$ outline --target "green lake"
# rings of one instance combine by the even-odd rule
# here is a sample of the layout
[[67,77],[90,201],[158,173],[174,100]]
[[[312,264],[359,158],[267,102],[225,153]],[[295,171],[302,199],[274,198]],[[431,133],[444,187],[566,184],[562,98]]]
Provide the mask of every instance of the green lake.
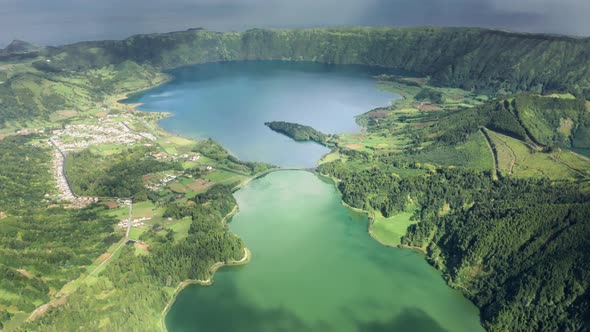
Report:
[[189,331],[398,331],[460,331],[473,332],[482,331],[477,308],[457,291],[449,288],[436,270],[425,262],[422,253],[381,246],[368,235],[366,217],[341,205],[339,194],[332,183],[306,171],[279,171],[252,182],[234,194],[241,208],[230,224],[231,231],[242,238],[252,253],[251,261],[247,265],[223,268],[215,274],[213,286],[190,285],[180,293],[166,318],[166,324],[170,332]]

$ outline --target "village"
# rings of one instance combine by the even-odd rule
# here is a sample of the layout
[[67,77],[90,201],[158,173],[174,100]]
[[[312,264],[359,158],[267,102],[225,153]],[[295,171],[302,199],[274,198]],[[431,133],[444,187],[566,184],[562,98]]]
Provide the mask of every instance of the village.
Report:
[[[64,129],[54,130],[51,138],[58,149],[64,152],[80,150],[94,145],[107,144],[133,144],[143,140],[154,141],[158,138],[151,133],[143,132],[136,132],[131,129],[126,121],[116,121],[115,115],[108,115],[99,120],[97,124],[71,124],[65,125]],[[119,118],[131,118],[129,114],[116,115]]]
[[94,202],[98,202],[98,197],[81,197],[76,195],[71,188],[65,173],[65,159],[68,152],[77,151],[93,146],[104,144],[130,145],[143,141],[153,142],[158,138],[154,135],[146,132],[136,132],[131,129],[127,121],[119,121],[124,118],[128,120],[133,117],[129,114],[110,115],[110,114],[98,120],[96,124],[71,124],[65,125],[63,129],[53,130],[48,142],[53,151],[53,174],[56,181],[57,191],[57,199],[71,202],[71,207],[82,207]]
[[[131,222],[131,227],[140,227],[145,226],[144,220],[145,221],[147,221],[151,219],[152,218],[144,217],[140,217],[142,218],[133,219]],[[129,224],[129,220],[127,219],[123,219],[118,223],[118,227],[123,228],[128,228]]]

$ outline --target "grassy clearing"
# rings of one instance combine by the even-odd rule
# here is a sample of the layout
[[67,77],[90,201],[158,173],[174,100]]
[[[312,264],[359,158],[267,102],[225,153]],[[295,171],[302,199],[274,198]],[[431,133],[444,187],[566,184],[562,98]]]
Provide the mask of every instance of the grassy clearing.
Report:
[[185,219],[178,220],[167,226],[166,228],[170,229],[174,231],[174,237],[175,241],[178,241],[183,239],[187,237],[190,226],[192,222],[192,218],[183,218]]
[[334,151],[332,152],[331,152],[322,157],[322,158],[319,162],[319,164],[327,163],[341,159],[341,157],[342,157],[338,151]]
[[229,184],[242,181],[246,179],[246,177],[238,174],[222,170],[215,170],[203,176],[203,178],[208,180],[212,182],[223,184]]
[[381,243],[390,246],[397,246],[401,244],[401,239],[406,233],[409,226],[417,222],[409,219],[414,215],[414,211],[409,212],[403,212],[388,218],[383,217],[380,213],[376,213],[369,230],[372,236]]

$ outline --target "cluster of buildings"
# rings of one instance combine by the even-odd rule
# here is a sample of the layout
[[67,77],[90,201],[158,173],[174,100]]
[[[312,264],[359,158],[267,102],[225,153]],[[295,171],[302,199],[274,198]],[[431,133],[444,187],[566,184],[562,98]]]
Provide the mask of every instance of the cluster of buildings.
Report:
[[184,154],[180,155],[174,154],[173,156],[173,160],[181,159],[185,161],[197,161],[200,159],[200,155],[192,153],[187,153],[189,154]]
[[94,202],[98,201],[98,197],[86,197],[76,196],[73,192],[65,174],[65,161],[63,152],[61,151],[52,139],[50,139],[49,144],[53,149],[53,171],[56,182],[58,194],[58,199],[63,200],[71,201],[73,207],[82,207]]
[[[150,220],[152,218],[142,217],[141,218],[135,219],[131,221],[131,226],[134,227],[141,227],[145,225],[144,221]],[[121,220],[118,224],[118,227],[123,228],[127,228],[128,226],[128,219],[123,219],[125,220]]]
[[56,180],[58,193],[58,199],[72,201],[72,206],[81,207],[99,200],[95,197],[80,197],[75,195],[66,177],[65,170],[65,152],[83,149],[93,145],[106,144],[132,144],[143,140],[154,141],[158,138],[150,133],[141,133],[133,131],[126,122],[119,122],[113,118],[117,117],[130,118],[129,114],[123,114],[119,115],[107,115],[103,118],[99,120],[97,124],[73,124],[67,125],[62,129],[52,130],[53,136],[48,140],[53,149],[53,172]]
[[179,175],[171,174],[165,174],[164,177],[156,181],[151,182],[146,184],[146,188],[150,189],[151,190],[156,191],[178,178]]
[[160,160],[175,161],[192,161],[194,162],[199,160],[201,156],[199,154],[195,153],[176,154],[170,155],[164,152],[160,152],[158,153],[153,153],[152,156],[156,159]]
[[[96,124],[73,124],[67,125],[62,129],[53,131],[52,139],[59,148],[63,151],[68,151],[82,149],[86,148],[92,145],[105,144],[132,144],[142,140],[156,141],[157,137],[150,133],[136,132],[131,129],[126,122],[118,122],[113,120],[114,115],[108,115]],[[130,116],[126,114],[122,116]]]
[[28,135],[33,134],[44,133],[46,129],[42,128],[33,129],[31,128],[24,128],[19,130],[15,133],[18,135]]
[[50,139],[50,144],[53,148],[53,168],[54,176],[56,180],[58,192],[58,198],[62,200],[69,200],[73,201],[76,197],[73,192],[69,184],[65,175],[65,167],[64,163],[65,161],[64,157],[62,153],[57,147],[54,142]]

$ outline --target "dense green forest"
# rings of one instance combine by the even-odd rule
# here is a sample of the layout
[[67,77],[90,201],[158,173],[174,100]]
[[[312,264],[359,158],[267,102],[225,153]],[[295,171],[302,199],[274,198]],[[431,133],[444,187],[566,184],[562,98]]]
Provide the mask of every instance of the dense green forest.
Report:
[[103,214],[105,207],[92,206],[79,210],[65,209],[59,205],[47,206],[51,202],[45,200],[45,194],[50,193],[54,185],[49,170],[50,150],[37,142],[34,136],[12,136],[0,140],[0,196],[0,304],[0,327],[10,318],[15,311],[31,311],[41,304],[45,302],[68,282],[78,277],[94,259],[104,252],[113,243],[117,242],[121,236],[114,231],[114,219]]
[[267,122],[264,124],[272,130],[283,134],[291,138],[296,141],[313,141],[323,145],[329,145],[328,140],[329,136],[309,126],[302,125],[300,124],[281,121],[274,121],[270,122]]
[[124,152],[106,157],[100,157],[87,150],[71,154],[66,158],[66,173],[73,191],[78,195],[84,196],[115,197],[125,198],[132,197],[137,201],[146,200],[148,196],[148,190],[144,185],[142,176],[151,173],[172,169],[181,169],[180,165],[174,163],[158,161],[147,155],[148,148],[141,146],[131,148]]
[[11,136],[0,141],[0,190],[0,211],[4,211],[24,208],[28,208],[41,205],[45,194],[49,192],[52,184],[52,178],[48,170],[51,156],[48,147],[38,144],[34,146],[30,144],[30,137],[22,136]]
[[[577,331],[590,328],[588,320],[590,313],[590,257],[586,254],[590,248],[590,196],[581,193],[575,185],[552,183],[546,180],[503,178],[494,182],[490,173],[450,168],[439,168],[427,174],[401,177],[388,171],[389,160],[384,158],[385,165],[375,164],[369,167],[339,161],[320,166],[320,172],[340,179],[339,188],[346,203],[358,208],[380,211],[386,217],[407,209],[410,204],[419,208],[414,217],[421,222],[411,226],[402,241],[405,245],[427,248],[429,261],[443,272],[451,285],[460,289],[481,308],[484,325],[489,331]],[[397,166],[403,168],[416,168],[411,164]]]
[[78,277],[93,260],[105,251],[112,244],[118,241],[121,236],[114,233],[113,227],[115,220],[102,214],[103,207],[94,206],[79,210],[68,210],[61,208],[37,209],[4,218],[0,223],[0,283],[2,303],[14,306],[19,310],[31,311],[41,304],[49,301],[49,297],[68,282]]
[[413,98],[420,101],[424,101],[426,100],[436,104],[442,102],[443,94],[440,92],[430,88],[424,88]]

